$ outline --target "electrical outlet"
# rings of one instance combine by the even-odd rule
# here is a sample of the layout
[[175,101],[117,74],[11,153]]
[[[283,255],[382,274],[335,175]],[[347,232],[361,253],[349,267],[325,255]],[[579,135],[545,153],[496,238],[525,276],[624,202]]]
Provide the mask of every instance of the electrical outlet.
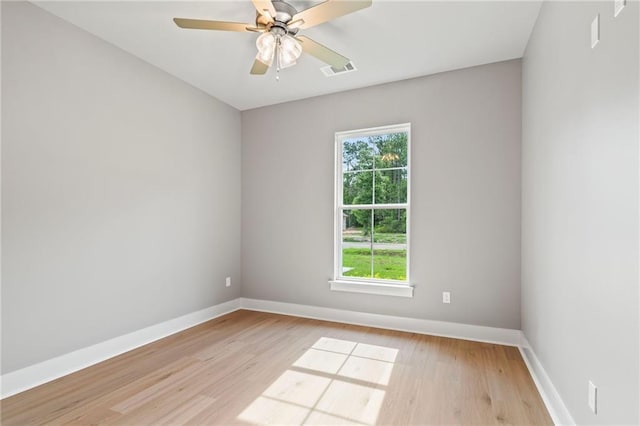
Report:
[[594,414],[597,414],[597,387],[592,383],[594,382],[589,381],[588,384],[589,385],[588,390],[588,403],[589,407]]
[[442,302],[445,304],[450,304],[451,302],[450,296],[450,292],[443,292],[442,295]]
[[231,277],[226,277],[226,287],[230,287],[231,285]]

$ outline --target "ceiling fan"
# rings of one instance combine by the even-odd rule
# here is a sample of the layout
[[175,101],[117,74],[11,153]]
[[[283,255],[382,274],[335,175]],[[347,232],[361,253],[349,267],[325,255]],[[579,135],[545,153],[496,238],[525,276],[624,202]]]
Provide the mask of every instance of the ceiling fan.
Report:
[[250,73],[256,75],[265,74],[275,60],[277,70],[293,66],[303,51],[326,63],[336,69],[342,69],[349,63],[349,59],[307,37],[297,35],[299,30],[309,28],[371,6],[372,0],[329,0],[299,12],[294,7],[282,0],[252,0],[257,12],[255,25],[242,23],[179,18],[173,18],[178,27],[188,29],[214,30],[244,32],[256,32],[263,33],[255,40],[258,51]]

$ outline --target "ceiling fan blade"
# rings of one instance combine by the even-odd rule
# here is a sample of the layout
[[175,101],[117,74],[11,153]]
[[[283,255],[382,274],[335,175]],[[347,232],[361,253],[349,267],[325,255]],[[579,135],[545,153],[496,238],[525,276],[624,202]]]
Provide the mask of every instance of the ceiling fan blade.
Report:
[[247,26],[246,29],[247,31],[254,32],[263,32],[267,31],[268,28],[263,26]]
[[321,24],[328,21],[357,11],[371,6],[373,0],[328,0],[324,2],[300,12],[293,16],[292,20],[302,19],[304,22],[299,28],[306,29]]
[[349,63],[349,59],[326,47],[305,36],[299,36],[295,38],[301,43],[303,51],[330,65],[334,68],[338,69],[343,68]]
[[287,28],[290,30],[299,28],[304,24],[304,20],[300,19],[296,20],[292,20],[287,23]]
[[251,69],[250,74],[255,75],[262,75],[266,73],[269,68],[269,66],[265,64],[257,59],[256,59]]
[[173,18],[174,21],[178,27],[188,29],[214,30],[227,31],[247,32],[252,30],[246,28],[255,28],[254,25],[250,24],[231,22],[203,20],[179,18]]
[[269,15],[267,16],[271,21],[276,15],[276,11],[271,0],[252,0],[253,3],[257,11],[262,15]]

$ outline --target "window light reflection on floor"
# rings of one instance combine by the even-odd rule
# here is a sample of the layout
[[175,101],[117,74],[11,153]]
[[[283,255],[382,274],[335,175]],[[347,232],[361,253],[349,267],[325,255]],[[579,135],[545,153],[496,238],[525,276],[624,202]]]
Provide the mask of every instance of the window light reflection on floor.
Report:
[[300,425],[326,425],[339,424],[372,425],[376,423],[386,392],[380,387],[386,387],[389,383],[398,351],[397,349],[337,339],[322,337],[270,385],[262,394],[240,413],[238,420],[254,424]]

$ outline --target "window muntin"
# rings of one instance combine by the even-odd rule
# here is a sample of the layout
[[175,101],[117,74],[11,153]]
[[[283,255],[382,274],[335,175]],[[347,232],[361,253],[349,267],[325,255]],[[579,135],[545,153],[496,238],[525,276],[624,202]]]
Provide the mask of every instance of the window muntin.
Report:
[[410,124],[405,124],[347,132],[336,133],[336,202],[335,279],[372,282],[409,284],[409,251],[408,230],[409,226],[410,150]]

